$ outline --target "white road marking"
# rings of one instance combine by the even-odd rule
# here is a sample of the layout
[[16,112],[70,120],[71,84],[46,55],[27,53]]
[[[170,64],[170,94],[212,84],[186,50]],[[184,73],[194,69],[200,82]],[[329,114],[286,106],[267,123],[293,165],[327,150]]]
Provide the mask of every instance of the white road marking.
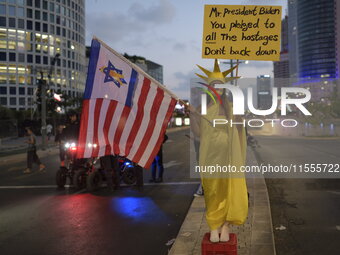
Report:
[[[0,189],[44,189],[57,188],[57,186],[55,185],[28,185],[26,186],[0,186]],[[144,186],[157,186],[178,185],[196,185],[200,183],[201,182],[166,182],[162,183],[144,183]],[[69,185],[65,185],[65,188],[69,188],[74,186]],[[76,193],[80,193],[84,191],[85,190],[81,190]],[[128,186],[130,185],[122,184],[120,185],[123,186]],[[105,184],[101,185],[105,187],[107,185]]]

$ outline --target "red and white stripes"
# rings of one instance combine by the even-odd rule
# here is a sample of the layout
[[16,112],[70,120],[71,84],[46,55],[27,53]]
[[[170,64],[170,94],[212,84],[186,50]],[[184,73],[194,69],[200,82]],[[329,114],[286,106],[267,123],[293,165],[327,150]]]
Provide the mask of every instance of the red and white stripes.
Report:
[[176,103],[176,99],[145,77],[139,74],[133,97],[131,107],[125,105],[114,100],[99,98],[88,99],[84,100],[82,113],[78,155],[79,158],[86,158],[114,154],[124,156],[143,167],[148,168],[151,164],[153,159],[156,155],[163,141],[164,133],[173,110]]

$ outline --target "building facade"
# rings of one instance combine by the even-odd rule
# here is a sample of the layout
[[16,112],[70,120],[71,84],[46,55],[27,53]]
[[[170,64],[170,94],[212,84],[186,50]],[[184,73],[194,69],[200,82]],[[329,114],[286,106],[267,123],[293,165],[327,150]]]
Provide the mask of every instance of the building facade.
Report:
[[[35,104],[35,93],[38,81],[41,77],[40,72],[47,83],[49,89],[58,93],[62,92],[74,97],[82,96],[85,85],[85,17],[85,0],[1,0],[0,5],[0,104],[6,107],[19,110],[33,108]],[[50,73],[50,79],[47,78]]]
[[274,62],[274,86],[278,88],[279,88],[279,96],[281,91],[280,87],[281,88],[290,86],[290,82],[289,76],[290,78],[289,69],[289,63],[288,42],[288,16],[284,16],[286,17],[282,20],[281,31],[281,44],[280,61],[278,61]]
[[299,78],[307,79],[324,78],[337,78],[339,73],[337,61],[337,50],[336,19],[340,17],[336,16],[336,0],[297,0],[297,19],[298,37],[299,59],[298,64],[299,74]]
[[271,84],[271,80],[270,75],[261,75],[257,77],[257,108],[261,110],[270,109],[272,105],[272,101]]
[[151,61],[144,58],[145,57],[137,56],[131,56],[125,53],[124,56],[126,58],[137,65],[138,66],[144,71],[156,80],[162,84],[163,84],[163,66]]
[[290,77],[294,78],[292,82],[293,86],[303,87],[311,91],[312,101],[321,102],[330,102],[334,96],[339,97],[340,86],[339,82],[340,60],[340,1],[336,0],[288,0],[289,18],[289,55]]
[[287,50],[288,48],[289,64],[289,77],[294,79],[298,77],[298,61],[299,57],[298,50],[298,37],[297,16],[297,0],[288,0],[288,45]]

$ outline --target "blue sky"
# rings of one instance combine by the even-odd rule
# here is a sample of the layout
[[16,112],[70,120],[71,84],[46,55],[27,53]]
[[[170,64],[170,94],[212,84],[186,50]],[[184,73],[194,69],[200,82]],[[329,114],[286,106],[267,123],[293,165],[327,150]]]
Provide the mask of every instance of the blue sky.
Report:
[[[163,65],[164,77],[164,85],[181,98],[189,98],[190,79],[195,77],[194,73],[198,71],[196,63],[212,70],[213,64],[213,59],[202,59],[201,54],[203,26],[203,10],[205,4],[281,5],[286,14],[287,0],[244,0],[238,1],[230,0],[226,1],[208,0],[146,0],[142,1],[134,0],[86,0],[86,44],[90,45],[91,38],[95,35],[118,52],[139,55]],[[247,65],[240,65],[239,74],[250,78],[262,74],[272,74],[273,67],[272,62],[252,61]],[[228,65],[220,67],[227,70]]]

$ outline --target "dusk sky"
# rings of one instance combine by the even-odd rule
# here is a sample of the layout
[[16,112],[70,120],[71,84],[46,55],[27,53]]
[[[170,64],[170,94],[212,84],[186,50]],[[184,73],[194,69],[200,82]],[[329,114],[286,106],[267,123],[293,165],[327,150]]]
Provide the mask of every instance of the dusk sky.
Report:
[[[202,59],[201,54],[203,26],[203,12],[205,4],[266,5],[275,5],[282,6],[283,16],[287,10],[287,0],[248,0],[238,1],[230,0],[226,1],[208,0],[204,1],[198,0],[150,0],[146,1],[128,0],[121,1],[103,0],[86,0],[86,44],[90,45],[91,40],[94,35],[119,52],[142,56],[163,66],[164,76],[164,85],[181,98],[189,98],[190,79],[195,77],[194,72],[200,72],[196,66],[198,64],[208,69],[213,69],[213,59]],[[271,61],[250,61],[248,65],[242,64],[239,69],[239,74],[244,77],[252,78],[262,74],[268,74],[272,75],[273,65]],[[221,65],[221,69],[227,69],[230,65]]]

